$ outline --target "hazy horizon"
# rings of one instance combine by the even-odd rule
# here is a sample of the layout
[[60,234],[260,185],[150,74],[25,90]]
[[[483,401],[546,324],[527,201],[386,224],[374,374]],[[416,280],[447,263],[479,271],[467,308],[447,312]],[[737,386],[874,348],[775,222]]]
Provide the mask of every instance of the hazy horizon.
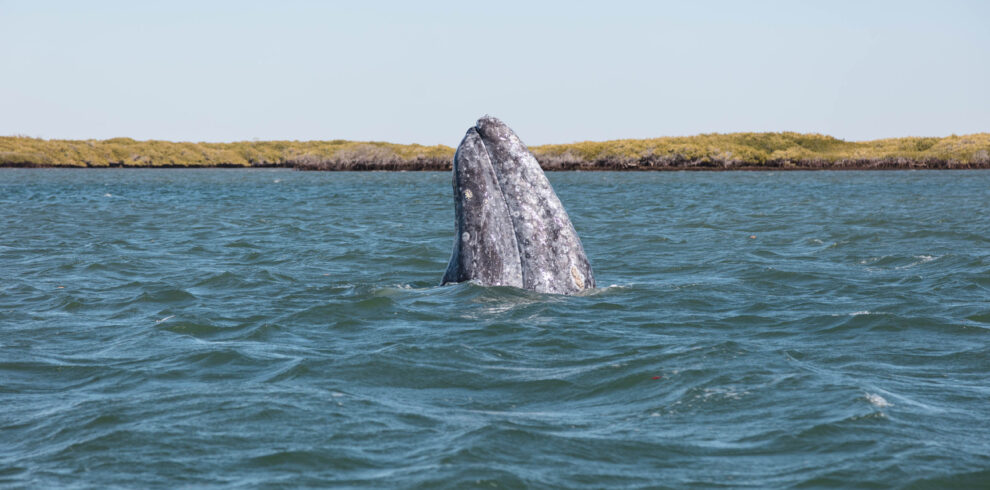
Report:
[[174,2],[161,6],[108,1],[85,5],[63,2],[0,1],[0,63],[9,71],[0,80],[0,134],[59,139],[111,139],[223,142],[262,140],[348,140],[456,146],[465,129],[486,112],[505,120],[531,145],[718,133],[780,131],[825,134],[849,141],[911,136],[943,136],[990,132],[990,34],[983,24],[990,15],[990,5],[977,2],[841,2],[824,5],[794,5],[784,2],[730,3],[618,2],[605,7],[585,2],[532,5],[510,2],[465,5],[460,3],[340,5],[298,1],[273,4],[258,2]]

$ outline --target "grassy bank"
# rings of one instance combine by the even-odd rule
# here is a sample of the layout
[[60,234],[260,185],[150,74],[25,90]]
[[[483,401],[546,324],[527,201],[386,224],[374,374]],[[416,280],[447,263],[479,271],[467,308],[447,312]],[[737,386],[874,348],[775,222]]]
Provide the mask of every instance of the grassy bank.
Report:
[[266,141],[223,143],[200,143],[157,141],[138,141],[128,138],[117,138],[106,140],[50,140],[22,137],[0,137],[0,166],[37,167],[284,167],[317,168],[325,170],[353,170],[382,169],[386,170],[448,168],[453,149],[445,146],[402,145],[380,142],[357,142],[341,140],[323,141]]
[[[536,146],[531,148],[545,170],[648,170],[805,169],[965,168],[990,168],[990,133],[943,137],[906,137],[851,143],[822,134],[778,133],[740,133],[620,140]],[[382,142],[324,141],[270,141],[219,143],[193,143],[117,138],[106,140],[51,140],[23,137],[0,137],[0,167],[290,167],[302,170],[449,170],[454,149],[447,146],[400,145]]]

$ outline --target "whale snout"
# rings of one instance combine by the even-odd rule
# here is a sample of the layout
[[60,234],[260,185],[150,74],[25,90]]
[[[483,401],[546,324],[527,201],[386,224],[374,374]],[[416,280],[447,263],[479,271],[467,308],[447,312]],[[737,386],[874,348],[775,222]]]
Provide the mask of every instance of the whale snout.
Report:
[[504,140],[515,133],[503,122],[494,116],[486,115],[478,119],[474,128],[486,143],[491,143]]

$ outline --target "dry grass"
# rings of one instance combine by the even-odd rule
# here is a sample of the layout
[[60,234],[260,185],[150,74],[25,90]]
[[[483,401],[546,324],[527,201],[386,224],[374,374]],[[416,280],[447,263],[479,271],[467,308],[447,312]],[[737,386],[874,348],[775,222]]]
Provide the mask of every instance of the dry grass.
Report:
[[[784,132],[719,134],[535,146],[531,149],[546,170],[614,170],[820,168],[990,168],[990,132],[940,138],[908,137],[849,143],[826,135]],[[382,142],[324,141],[273,141],[218,143],[200,143],[134,140],[129,138],[102,140],[51,140],[14,136],[0,138],[0,166],[55,167],[240,167],[281,166],[307,170],[450,170],[454,149],[447,146],[400,145]]]
[[584,142],[562,145],[543,145],[531,149],[544,166],[551,169],[582,168],[643,169],[827,168],[990,168],[990,133],[934,138],[905,137],[861,142],[847,142],[823,134],[778,133],[707,134],[695,136],[597,142]]

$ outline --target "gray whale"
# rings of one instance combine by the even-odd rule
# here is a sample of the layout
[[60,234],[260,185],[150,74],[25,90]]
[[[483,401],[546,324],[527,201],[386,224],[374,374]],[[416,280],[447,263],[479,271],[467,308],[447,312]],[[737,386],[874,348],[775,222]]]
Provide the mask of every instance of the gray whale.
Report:
[[595,287],[593,272],[580,240],[565,210],[535,158],[514,132],[501,121],[486,115],[469,129],[456,151],[453,164],[453,185],[455,209],[455,237],[452,255],[441,284],[470,281],[489,286],[513,286],[545,293],[570,294]]

